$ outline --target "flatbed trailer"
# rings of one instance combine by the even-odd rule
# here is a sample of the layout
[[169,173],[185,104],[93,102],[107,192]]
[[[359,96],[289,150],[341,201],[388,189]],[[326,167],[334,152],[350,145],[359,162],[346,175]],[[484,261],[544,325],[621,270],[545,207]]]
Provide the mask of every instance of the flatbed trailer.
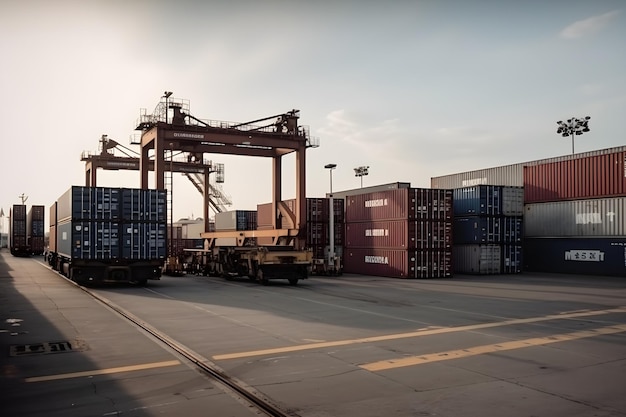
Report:
[[[293,246],[293,239],[299,234],[297,229],[282,229],[278,230],[226,231],[204,233],[200,235],[206,239],[206,249],[188,250],[197,256],[204,257],[199,261],[203,264],[202,269],[205,274],[209,275],[222,276],[227,279],[232,279],[236,277],[247,277],[251,280],[266,285],[273,279],[287,279],[291,285],[296,285],[302,279],[307,279],[311,267],[313,255],[312,251],[305,249],[298,249]],[[255,245],[256,239],[262,237],[276,237],[275,245]],[[229,238],[236,244],[232,246],[216,246],[216,241],[220,238]]]

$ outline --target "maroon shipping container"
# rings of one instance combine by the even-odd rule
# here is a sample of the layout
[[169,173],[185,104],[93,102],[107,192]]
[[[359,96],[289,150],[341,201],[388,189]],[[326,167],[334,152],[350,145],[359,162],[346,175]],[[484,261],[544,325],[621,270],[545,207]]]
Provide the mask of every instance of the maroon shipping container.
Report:
[[344,272],[349,273],[396,278],[443,278],[452,276],[452,258],[450,250],[400,250],[386,249],[344,248],[343,255]]
[[548,202],[581,199],[611,197],[626,196],[626,152],[622,151],[606,154],[589,156],[581,158],[524,167],[524,203]]
[[390,220],[428,220],[451,221],[452,217],[452,190],[417,188],[404,188],[368,193],[346,197],[345,210],[345,223],[356,222]]
[[452,222],[425,220],[383,220],[368,222],[356,222],[346,223],[345,247],[350,248],[377,248],[400,249],[450,249],[452,241]]

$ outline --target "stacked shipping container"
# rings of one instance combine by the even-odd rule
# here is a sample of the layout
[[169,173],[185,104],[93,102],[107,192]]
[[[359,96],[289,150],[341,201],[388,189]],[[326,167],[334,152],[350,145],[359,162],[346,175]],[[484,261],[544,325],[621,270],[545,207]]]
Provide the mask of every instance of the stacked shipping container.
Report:
[[30,255],[30,248],[28,244],[27,223],[27,213],[25,205],[17,205],[17,204],[12,207],[10,215],[10,251],[15,256],[26,256]]
[[164,259],[166,255],[166,192],[162,190],[153,190],[73,186],[57,200],[50,211],[50,250],[73,260],[109,260],[114,259],[141,260]]
[[626,276],[626,151],[622,151],[593,155],[570,160],[553,162],[524,168],[525,196],[525,268],[530,271]]
[[452,275],[451,253],[452,235],[452,191],[440,189],[402,188],[383,191],[373,192],[346,197],[344,265],[344,272],[388,277],[407,278],[433,278],[448,277]]
[[621,197],[626,197],[626,146],[581,153],[431,178],[431,188],[460,188],[482,184],[497,184],[524,187],[524,269],[532,271],[579,273],[594,275],[626,275],[626,253],[620,249],[624,246],[626,215]]
[[42,205],[33,205],[28,212],[27,219],[28,241],[32,255],[40,255],[44,253],[45,224],[45,207]]
[[523,191],[522,187],[484,185],[454,189],[454,233],[453,260],[455,273],[484,274],[519,273],[522,268],[522,233]]

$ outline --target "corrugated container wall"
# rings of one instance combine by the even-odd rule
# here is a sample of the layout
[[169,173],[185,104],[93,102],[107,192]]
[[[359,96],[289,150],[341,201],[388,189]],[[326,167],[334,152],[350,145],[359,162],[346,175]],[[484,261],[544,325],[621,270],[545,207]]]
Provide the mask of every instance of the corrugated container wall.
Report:
[[626,236],[626,197],[607,198],[578,200],[526,204],[524,218],[524,236],[529,237],[601,237]]
[[611,148],[570,155],[567,155],[503,166],[476,170],[435,177],[431,177],[431,188],[454,189],[483,184],[511,186],[525,186],[524,181],[524,166],[532,166],[597,156],[626,152],[626,146]]
[[95,260],[125,259],[138,260],[163,259],[167,255],[166,238],[168,231],[166,224],[166,190],[157,190],[97,187],[87,187],[73,186],[59,198],[50,211],[51,215],[56,214],[55,218],[51,218],[51,250],[74,259]]
[[400,189],[376,192],[346,197],[345,218],[346,223],[355,222],[387,220],[425,220],[452,221],[452,190],[413,188]]
[[406,220],[390,220],[386,221],[358,222],[345,223],[346,232],[345,243],[347,247],[356,248],[379,248],[402,249],[450,249],[452,242],[452,224],[448,222],[437,222],[425,220],[414,221]]
[[500,245],[492,244],[474,244],[470,245],[455,245],[452,250],[453,258],[453,269],[455,273],[474,274],[486,275],[489,274],[498,274],[502,273],[502,250]]
[[27,214],[25,205],[16,205],[18,204],[12,206],[11,215],[11,229],[10,244],[12,253],[18,253],[24,251],[29,251],[28,247],[27,230]]
[[372,248],[346,248],[343,253],[344,267],[345,271],[358,274],[397,278],[443,278],[452,276],[451,250],[443,250],[439,251],[378,249]]
[[524,246],[524,260],[525,270],[537,272],[564,273],[586,275],[604,275],[626,277],[626,238],[622,237],[611,238],[526,238]]
[[591,156],[576,159],[545,164],[528,166],[524,168],[524,184],[525,194],[524,199],[525,203],[545,202],[581,199],[626,196],[626,151],[609,154]]
[[218,213],[215,216],[215,223],[216,231],[229,231],[236,230],[240,231],[249,230],[257,230],[257,212],[254,210],[234,210]]
[[45,221],[45,207],[42,205],[33,205],[28,212],[27,218],[28,236],[28,241],[32,255],[42,255],[44,251]]
[[453,210],[454,216],[474,216],[487,215],[492,216],[503,215],[502,211],[503,203],[502,199],[503,187],[492,185],[478,185],[476,186],[461,188],[453,190]]

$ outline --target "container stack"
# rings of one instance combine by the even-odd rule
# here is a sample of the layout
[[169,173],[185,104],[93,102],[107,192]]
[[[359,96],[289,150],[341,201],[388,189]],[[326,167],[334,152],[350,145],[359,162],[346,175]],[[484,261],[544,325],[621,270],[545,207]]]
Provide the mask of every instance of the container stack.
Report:
[[520,273],[522,269],[522,242],[523,188],[510,186],[478,185],[454,189],[454,227],[453,263],[455,273],[472,274],[507,274]]
[[166,255],[166,191],[160,190],[73,186],[57,200],[50,210],[50,241],[52,250],[72,259],[97,260],[125,259],[130,261],[164,259]]
[[451,253],[452,237],[452,190],[412,188],[404,188],[346,196],[345,228],[346,232],[343,254],[345,272],[396,278],[437,278],[450,277],[452,273]]
[[28,244],[27,225],[27,213],[26,206],[17,204],[12,207],[10,215],[10,240],[9,244],[11,253],[15,256],[26,256],[30,255],[30,248]]
[[45,221],[45,207],[42,205],[33,205],[28,212],[27,217],[27,226],[28,242],[32,255],[41,255],[44,253]]
[[524,167],[525,195],[524,232],[524,266],[529,271],[597,275],[626,276],[626,151],[618,150],[609,153],[590,155],[575,159]]

